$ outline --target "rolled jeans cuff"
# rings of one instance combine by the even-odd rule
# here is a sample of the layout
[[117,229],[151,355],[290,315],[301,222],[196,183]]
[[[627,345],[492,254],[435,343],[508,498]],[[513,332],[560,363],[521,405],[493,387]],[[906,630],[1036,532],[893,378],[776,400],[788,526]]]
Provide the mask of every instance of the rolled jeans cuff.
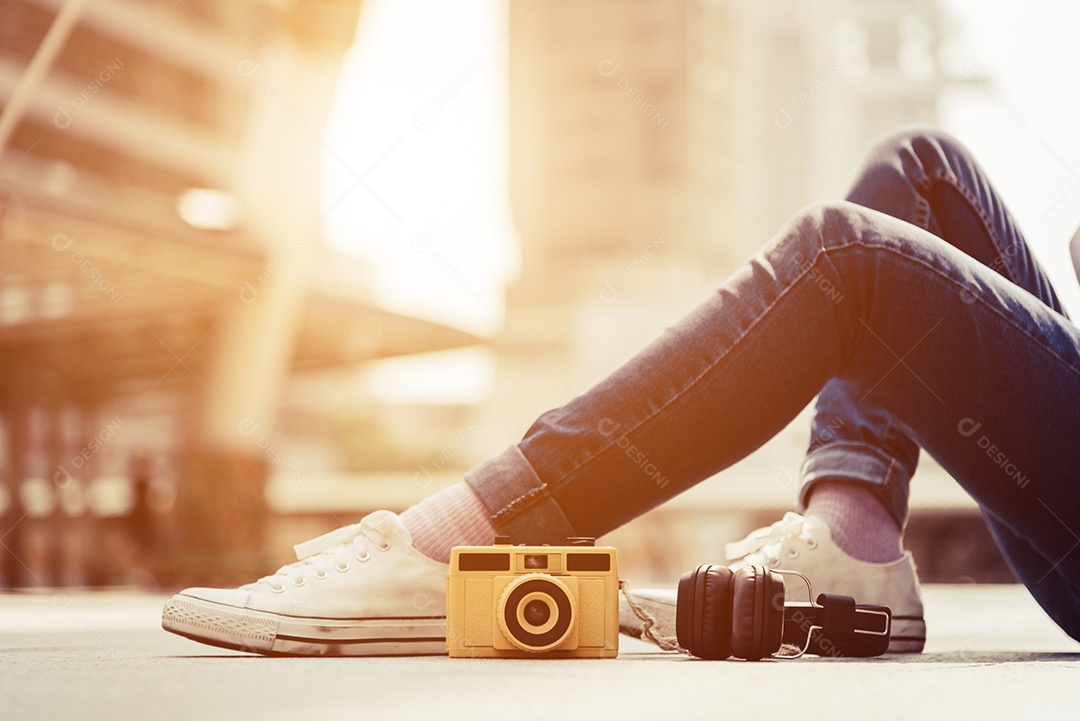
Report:
[[879,499],[889,514],[902,530],[905,526],[908,514],[908,489],[911,473],[895,460],[885,457],[877,450],[864,444],[835,441],[808,453],[802,467],[803,485],[800,490],[798,502],[800,510],[805,510],[809,496],[815,484],[823,480],[848,482],[862,485]]
[[513,543],[541,544],[546,543],[563,543],[567,537],[577,535],[560,506],[550,494],[548,486],[543,482],[517,446],[512,446],[465,473],[465,480],[488,509],[493,523],[500,532],[510,536]]

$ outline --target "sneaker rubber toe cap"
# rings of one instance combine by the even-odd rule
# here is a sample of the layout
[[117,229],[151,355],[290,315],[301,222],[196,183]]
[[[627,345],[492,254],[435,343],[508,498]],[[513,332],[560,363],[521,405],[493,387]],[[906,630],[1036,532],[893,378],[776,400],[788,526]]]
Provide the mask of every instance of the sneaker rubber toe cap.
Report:
[[187,597],[222,605],[238,608],[245,608],[250,594],[248,590],[236,588],[232,589],[210,588],[195,587],[186,589],[176,594],[181,597]]

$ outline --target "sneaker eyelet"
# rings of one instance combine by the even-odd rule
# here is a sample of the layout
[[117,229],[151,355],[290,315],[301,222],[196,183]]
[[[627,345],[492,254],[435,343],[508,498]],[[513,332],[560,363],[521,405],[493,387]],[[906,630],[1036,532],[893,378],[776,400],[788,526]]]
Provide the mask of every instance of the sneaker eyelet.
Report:
[[780,563],[779,558],[776,557],[768,559],[767,565],[774,568],[778,567]]
[[298,580],[294,579],[293,582],[293,587],[300,587],[305,586],[307,582],[306,578],[302,577]]
[[789,548],[786,553],[787,558],[792,559],[797,558],[800,552],[797,548]]
[[317,570],[313,575],[314,579],[320,580],[325,579],[329,574],[324,570]]
[[284,584],[278,585],[270,584],[270,590],[272,593],[279,594],[283,593],[286,589]]
[[361,554],[356,554],[356,560],[360,562],[364,562],[368,561],[371,557],[369,553],[365,551]]
[[349,562],[342,562],[335,565],[335,568],[338,572],[343,573],[347,572],[350,568]]
[[388,551],[391,547],[392,546],[388,543],[384,542],[384,543],[377,545],[377,549],[382,552]]
[[806,544],[806,547],[811,550],[812,550],[818,547],[818,542],[814,539],[809,539]]

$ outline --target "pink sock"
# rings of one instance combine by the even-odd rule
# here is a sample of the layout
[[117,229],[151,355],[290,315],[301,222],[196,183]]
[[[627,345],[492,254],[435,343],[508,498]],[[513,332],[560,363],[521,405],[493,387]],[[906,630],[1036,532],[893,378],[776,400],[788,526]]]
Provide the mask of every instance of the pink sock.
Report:
[[449,564],[451,547],[459,545],[487,545],[492,543],[497,531],[491,522],[488,510],[468,485],[464,482],[460,482],[407,509],[400,515],[401,521],[412,537],[413,544],[416,550],[434,560]]
[[878,499],[868,490],[857,484],[839,481],[835,482],[820,482],[813,487],[806,510],[805,515],[818,517],[829,526],[833,540],[841,550],[860,561],[878,563],[894,561],[902,557],[901,533],[895,522]]

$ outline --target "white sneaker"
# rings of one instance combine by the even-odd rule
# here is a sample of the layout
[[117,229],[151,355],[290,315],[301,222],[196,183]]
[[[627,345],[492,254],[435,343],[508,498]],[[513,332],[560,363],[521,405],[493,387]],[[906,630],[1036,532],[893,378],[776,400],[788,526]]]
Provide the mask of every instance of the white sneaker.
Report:
[[410,535],[393,512],[379,510],[352,524],[294,547],[300,561],[281,567],[277,572],[236,589],[186,588],[164,605],[161,624],[165,630],[211,645],[265,654],[348,656],[412,655],[445,654],[445,597],[448,566],[435,561],[414,550]]
[[[860,561],[843,552],[832,540],[829,526],[819,519],[788,512],[782,520],[767,528],[758,529],[741,541],[726,546],[726,554],[732,570],[748,565],[762,565],[774,569],[798,571],[812,582],[814,595],[824,593],[852,596],[858,603],[889,606],[892,612],[892,630],[889,653],[920,653],[924,647],[926,631],[920,589],[911,553],[907,552],[898,560],[888,563],[869,563]],[[655,621],[653,632],[662,637],[673,637],[675,633],[676,595],[674,590],[642,589],[630,593]],[[620,629],[640,638],[643,625],[633,615],[624,599],[620,598]],[[785,601],[808,601],[806,584],[798,578],[787,576],[785,580]]]
[[[756,530],[741,541],[727,545],[725,550],[732,569],[748,565],[763,565],[775,569],[798,571],[811,581],[815,595],[822,593],[851,596],[860,604],[885,605],[892,610],[892,629],[889,653],[920,653],[925,645],[926,630],[921,593],[912,556],[907,550],[896,562],[874,563],[860,561],[847,554],[832,541],[830,528],[823,520],[788,512],[782,520],[767,528]],[[786,601],[808,601],[806,584],[797,578],[785,577]]]

